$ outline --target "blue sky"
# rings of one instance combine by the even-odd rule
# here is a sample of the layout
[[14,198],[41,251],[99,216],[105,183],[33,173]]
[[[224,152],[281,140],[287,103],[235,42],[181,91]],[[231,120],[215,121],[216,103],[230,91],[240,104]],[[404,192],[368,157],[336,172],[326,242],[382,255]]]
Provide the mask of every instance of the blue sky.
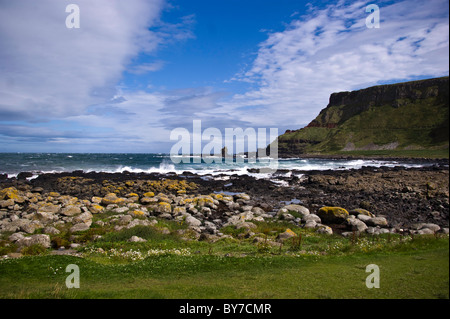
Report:
[[[374,85],[449,75],[449,0],[364,1],[224,0],[220,1],[202,0],[96,0],[26,0],[0,1],[0,152],[168,152],[174,143],[169,137],[172,130],[181,127],[191,131],[193,120],[201,120],[203,129],[212,127],[224,132],[225,128],[278,128],[280,134],[287,129],[297,129],[306,125],[327,105],[330,93],[354,90]],[[72,2],[80,7],[80,29],[67,29],[65,7]],[[380,7],[380,28],[366,28],[365,21],[369,14],[364,10],[372,2]]]

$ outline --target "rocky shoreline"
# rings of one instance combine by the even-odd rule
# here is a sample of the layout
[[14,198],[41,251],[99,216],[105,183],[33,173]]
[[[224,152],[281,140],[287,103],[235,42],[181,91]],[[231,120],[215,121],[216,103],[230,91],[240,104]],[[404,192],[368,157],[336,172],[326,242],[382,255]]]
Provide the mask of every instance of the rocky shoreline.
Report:
[[[173,220],[188,226],[178,231],[180,236],[190,240],[208,240],[213,241],[225,236],[220,229],[229,226],[243,230],[244,236],[252,236],[255,221],[274,221],[281,220],[321,233],[353,236],[364,233],[375,235],[385,233],[422,234],[448,233],[449,217],[449,172],[448,161],[420,168],[387,167],[332,171],[278,171],[271,180],[257,178],[247,175],[229,175],[201,176],[190,173],[174,174],[101,173],[85,173],[81,171],[40,175],[34,179],[27,179],[31,175],[23,173],[14,178],[3,177],[0,181],[0,236],[21,249],[36,244],[57,249],[62,245],[55,240],[60,230],[70,231],[75,237],[93,227],[103,227],[106,223],[116,231],[140,225],[149,226],[155,225],[158,219]],[[107,222],[99,221],[93,223],[94,215],[108,213]],[[295,235],[287,231],[279,236],[280,241]]]

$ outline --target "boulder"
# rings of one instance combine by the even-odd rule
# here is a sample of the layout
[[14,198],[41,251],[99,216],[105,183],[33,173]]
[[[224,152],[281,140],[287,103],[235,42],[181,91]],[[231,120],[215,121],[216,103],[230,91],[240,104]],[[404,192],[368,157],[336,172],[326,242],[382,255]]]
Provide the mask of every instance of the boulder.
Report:
[[40,221],[45,224],[58,220],[58,215],[52,214],[54,213],[44,212],[39,211],[35,213],[34,216],[35,219]]
[[103,212],[105,208],[103,206],[96,204],[94,204],[89,207],[89,211],[93,214],[98,214]]
[[14,206],[15,203],[13,199],[8,199],[6,200],[0,200],[0,207],[2,208],[6,208],[10,206]]
[[433,231],[433,233],[438,231],[441,229],[439,225],[431,223],[419,223],[417,224],[413,224],[411,228],[416,230],[429,229]]
[[375,227],[378,226],[383,227],[387,227],[388,225],[387,219],[384,217],[373,217],[369,219],[366,222],[367,225]]
[[38,221],[35,221],[28,223],[22,226],[21,225],[21,230],[25,232],[30,234],[34,233],[36,229],[42,228],[42,226]]
[[92,223],[92,221],[93,215],[89,212],[85,212],[73,218],[73,222],[76,223],[84,223],[88,225],[89,228]]
[[301,205],[293,204],[289,205],[287,205],[281,208],[278,213],[279,216],[284,214],[289,213],[295,217],[298,217],[303,218],[308,215],[310,214],[310,213],[309,209]]
[[61,232],[57,229],[51,226],[48,226],[43,229],[43,233],[48,234],[55,235],[60,233]]
[[333,223],[341,223],[345,222],[349,215],[348,211],[346,209],[339,207],[332,207],[327,206],[320,208],[317,214],[321,219],[324,223],[328,224]]
[[234,195],[235,199],[240,199],[246,201],[250,200],[250,196],[248,194],[244,193],[242,193]]
[[369,216],[364,214],[360,214],[356,216],[358,217],[357,218],[365,223],[370,219],[373,218]]
[[14,200],[15,203],[23,203],[25,200],[25,198],[19,194],[19,191],[14,187],[9,187],[1,190],[0,191],[0,200],[7,200],[9,199]]
[[45,203],[41,203],[38,207],[38,211],[41,212],[45,212],[52,213],[54,214],[59,212],[61,208],[61,205],[57,205],[47,202],[43,202]]
[[194,217],[190,215],[186,217],[185,221],[189,226],[193,227],[197,227],[201,226],[202,222]]
[[91,226],[85,223],[79,223],[75,225],[70,228],[71,233],[72,232],[76,232],[88,230],[90,227]]
[[371,217],[375,217],[376,216],[369,211],[365,209],[361,208],[356,208],[358,209],[353,209],[349,211],[349,214],[354,216],[363,215]]
[[24,235],[21,233],[14,233],[8,237],[8,240],[12,242],[15,242],[20,240],[24,238]]
[[369,227],[364,223],[364,222],[359,219],[355,218],[350,218],[347,220],[347,224],[349,225],[350,230],[354,231],[363,232]]
[[80,214],[81,214],[81,208],[77,206],[73,205],[67,205],[67,206],[61,209],[60,214],[71,217],[69,216],[74,216]]
[[281,233],[277,236],[277,239],[284,240],[294,237],[295,237],[298,235],[290,229],[288,227],[285,232]]
[[316,228],[318,223],[314,220],[308,220],[304,225],[303,227],[308,229],[312,229]]
[[325,225],[319,224],[318,229],[315,231],[320,234],[332,235],[333,233],[333,231],[331,227]]
[[307,215],[303,218],[301,219],[307,223],[313,221],[317,223],[321,223],[321,220],[319,216],[315,214],[310,214],[308,215]]
[[45,234],[39,234],[35,235],[32,235],[28,237],[24,237],[16,242],[19,247],[28,247],[33,245],[38,244],[46,248],[49,248],[51,244],[50,240],[50,236]]
[[155,208],[155,212],[162,214],[163,213],[170,213],[172,212],[172,208],[170,204],[166,202],[161,202],[157,204]]
[[432,229],[428,228],[423,228],[419,230],[418,229],[417,234],[424,235],[429,234],[433,234],[435,233]]
[[116,205],[120,205],[125,203],[127,201],[123,198],[118,198],[116,194],[114,193],[110,193],[103,197],[101,203],[101,204],[106,205],[114,204]]
[[148,241],[140,237],[136,236],[133,236],[127,241],[132,242],[145,242]]
[[153,197],[144,197],[140,199],[140,202],[145,205],[152,204],[154,204],[158,202],[158,199]]

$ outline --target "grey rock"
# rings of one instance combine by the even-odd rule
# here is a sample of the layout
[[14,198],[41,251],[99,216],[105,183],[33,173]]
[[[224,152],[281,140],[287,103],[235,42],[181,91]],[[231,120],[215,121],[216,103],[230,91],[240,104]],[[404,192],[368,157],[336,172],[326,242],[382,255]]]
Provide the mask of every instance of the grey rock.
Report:
[[356,216],[358,217],[357,218],[365,223],[373,217],[364,214],[360,214]]
[[92,223],[92,221],[93,215],[89,212],[85,212],[73,218],[73,222],[76,223],[84,223],[88,225],[89,227]]
[[309,209],[301,205],[293,204],[289,205],[287,205],[281,208],[278,213],[279,216],[283,214],[291,212],[295,212],[297,214],[302,218],[303,218],[311,213],[310,212]]
[[50,240],[50,236],[45,234],[38,234],[36,235],[32,235],[28,237],[25,237],[17,241],[18,246],[23,247],[28,247],[33,245],[38,244],[44,247],[45,248],[49,248],[51,243]]
[[132,242],[145,242],[148,241],[140,237],[136,236],[133,236],[127,241]]
[[426,223],[419,229],[423,229],[426,228],[432,230],[434,232],[436,232],[440,230],[442,228],[439,225],[431,223]]
[[320,224],[317,226],[319,226],[317,230],[316,231],[317,233],[331,235],[333,234],[333,231],[331,227],[324,225]]
[[69,205],[63,208],[62,207],[60,214],[67,216],[74,216],[80,214],[81,214],[81,208],[77,206],[73,205]]
[[428,234],[432,234],[436,233],[431,229],[429,228],[423,228],[419,230],[418,229],[417,234],[423,235]]
[[15,242],[20,240],[24,238],[24,235],[22,233],[18,232],[16,233],[14,233],[8,237],[8,240],[12,242]]
[[348,218],[347,223],[350,227],[352,231],[364,232],[368,227],[364,222],[359,219],[355,218],[351,219],[349,219]]
[[[370,226],[377,226],[384,227],[388,226],[388,223],[386,218],[382,217],[372,217],[366,221],[366,224]],[[359,217],[361,215],[358,215],[358,219]]]
[[310,214],[305,216],[304,215],[303,219],[306,223],[310,221],[313,221],[317,223],[321,223],[321,220],[319,216],[315,214]]
[[53,235],[61,233],[60,232],[60,231],[54,227],[50,226],[48,226],[44,228],[43,231],[45,234],[49,234]]
[[70,228],[71,233],[72,232],[76,232],[88,230],[90,227],[91,226],[85,223],[79,223],[75,225]]
[[318,223],[314,220],[309,220],[304,224],[304,228],[311,229],[312,229],[316,228]]

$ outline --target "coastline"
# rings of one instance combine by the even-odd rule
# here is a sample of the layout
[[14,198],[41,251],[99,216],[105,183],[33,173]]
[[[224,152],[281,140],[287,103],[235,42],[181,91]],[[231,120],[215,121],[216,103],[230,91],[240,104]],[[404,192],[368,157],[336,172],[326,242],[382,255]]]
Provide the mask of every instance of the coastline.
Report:
[[[94,196],[103,197],[108,193],[103,184],[107,181],[111,187],[124,188],[120,191],[116,191],[118,196],[124,196],[128,193],[139,193],[139,189],[125,186],[127,181],[150,180],[160,181],[165,180],[184,181],[198,185],[197,189],[189,191],[190,195],[227,194],[237,194],[244,193],[250,195],[252,206],[262,207],[267,212],[276,212],[285,205],[291,203],[303,205],[315,214],[323,206],[343,207],[348,210],[362,208],[369,210],[378,216],[386,217],[392,227],[403,228],[418,223],[435,223],[442,227],[448,227],[449,216],[448,177],[449,172],[448,160],[425,160],[421,163],[434,164],[418,168],[407,168],[399,166],[389,167],[364,167],[357,169],[335,170],[278,170],[270,179],[251,177],[250,173],[257,173],[256,169],[248,169],[249,175],[228,174],[208,175],[200,175],[189,172],[178,173],[134,173],[125,171],[120,173],[88,172],[79,171],[41,174],[36,178],[28,180],[30,174],[24,173],[12,178],[0,178],[0,188],[14,187],[20,190],[40,189],[40,193],[45,194],[52,192],[89,200]],[[58,182],[63,179],[70,181],[71,177],[90,181],[86,184],[75,185]]]

